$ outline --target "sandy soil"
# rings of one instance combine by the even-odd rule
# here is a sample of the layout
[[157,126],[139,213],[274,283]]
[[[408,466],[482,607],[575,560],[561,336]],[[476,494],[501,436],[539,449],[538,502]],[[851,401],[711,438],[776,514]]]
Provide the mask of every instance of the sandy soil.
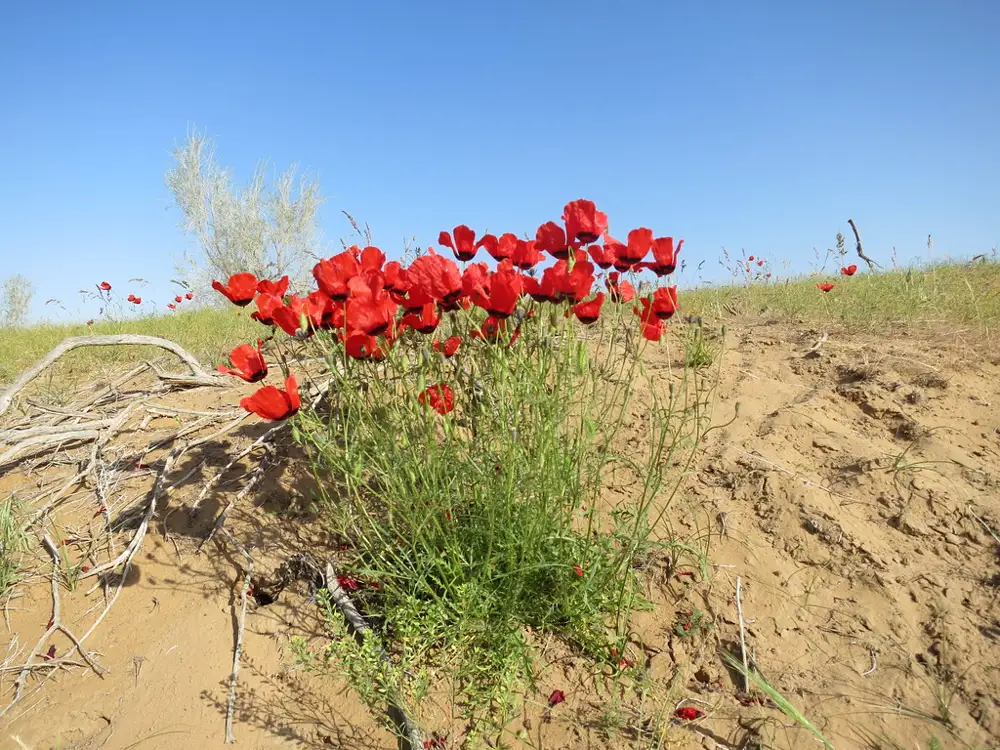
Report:
[[[734,422],[710,434],[670,516],[673,532],[695,549],[708,549],[709,568],[652,566],[647,572],[654,611],[635,615],[632,658],[652,690],[646,697],[609,688],[566,653],[542,675],[540,691],[511,729],[525,748],[651,747],[658,726],[664,748],[822,747],[766,700],[751,701],[742,695],[742,677],[725,666],[719,650],[740,650],[734,583],[740,578],[747,651],[762,673],[839,748],[933,748],[1000,746],[1000,547],[987,530],[1000,534],[1000,361],[953,336],[928,336],[899,329],[880,339],[832,335],[815,358],[803,356],[822,332],[763,322],[730,327],[715,395],[714,422]],[[0,720],[0,748],[212,748],[222,745],[241,582],[240,561],[226,544],[195,548],[239,484],[223,482],[194,520],[183,510],[232,451],[260,436],[263,426],[254,422],[185,458],[174,475],[190,474],[152,525],[120,598],[88,642],[105,675],[74,665],[26,683],[31,694]],[[298,583],[267,605],[250,603],[233,731],[240,748],[392,748],[395,743],[343,684],[294,665],[289,638],[301,635],[318,649],[325,642],[322,625],[304,584]],[[305,509],[308,486],[278,460],[260,491],[237,506],[228,524],[266,572],[302,548],[322,551],[328,541]],[[7,607],[6,641],[30,651],[52,613],[48,570],[41,552],[32,577]],[[104,607],[104,592],[89,579],[61,597],[64,621],[80,635]],[[154,474],[134,466],[116,478],[108,496],[115,511],[133,506],[149,492]],[[170,405],[196,409],[220,408],[235,403],[234,393],[203,389],[169,397]],[[73,466],[22,467],[0,478],[0,492],[31,490],[40,479]],[[56,516],[56,528],[99,526],[89,490]],[[176,419],[164,415],[126,437],[120,455],[178,428]],[[680,701],[706,712],[705,718],[684,725],[669,718]],[[450,736],[440,747],[459,748],[461,727],[446,726],[443,713],[434,728]],[[545,698],[551,689],[565,690],[567,702],[546,711]],[[5,706],[16,671],[5,669],[0,676]],[[59,634],[51,640],[61,655],[71,644]],[[81,552],[71,540],[65,548],[75,563]],[[143,460],[154,466],[161,449]]]

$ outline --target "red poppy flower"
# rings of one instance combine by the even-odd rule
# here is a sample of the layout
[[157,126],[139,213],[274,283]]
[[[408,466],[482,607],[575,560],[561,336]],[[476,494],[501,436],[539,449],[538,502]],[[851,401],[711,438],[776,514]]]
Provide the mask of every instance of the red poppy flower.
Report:
[[[251,318],[265,325],[274,325],[273,316],[274,312],[279,308],[283,307],[283,303],[280,297],[266,292],[262,292],[257,296],[256,301],[257,311],[251,314]],[[293,331],[290,335],[294,335]]]
[[835,286],[835,284],[827,282],[828,283],[823,283],[817,284],[817,288],[826,293],[830,292]]
[[592,324],[598,320],[603,303],[605,299],[605,293],[599,292],[593,300],[576,304],[573,309],[576,316],[581,322],[587,325]]
[[434,350],[439,352],[446,357],[452,357],[457,351],[461,343],[461,337],[457,336],[452,336],[443,342],[436,340],[433,343]]
[[704,716],[705,713],[693,707],[686,706],[676,709],[674,716],[685,721],[694,721]]
[[663,322],[655,316],[647,320],[642,320],[642,329],[641,331],[643,338],[652,342],[660,342],[663,330]]
[[333,299],[345,300],[349,295],[348,282],[359,274],[361,270],[360,263],[352,252],[345,251],[327,259],[322,259],[313,267],[313,275],[320,290]]
[[268,369],[261,351],[262,341],[258,341],[256,349],[249,344],[240,344],[231,351],[229,358],[232,368],[220,364],[217,368],[219,372],[234,375],[250,383],[258,382],[267,376]]
[[286,275],[277,281],[262,279],[258,281],[257,290],[260,294],[265,294],[272,295],[280,299],[286,295],[289,284],[289,277]]
[[842,275],[848,276],[852,276],[856,273],[857,269],[857,265],[853,264],[852,265],[840,268]]
[[502,261],[496,271],[489,276],[488,289],[477,299],[474,295],[469,295],[473,302],[487,311],[491,316],[502,319],[512,315],[523,291],[523,283],[521,275],[516,271],[510,261]]
[[566,226],[566,235],[571,242],[575,240],[585,244],[594,242],[606,232],[608,227],[608,218],[606,214],[597,210],[594,202],[582,198],[569,203],[565,206],[562,218]]
[[[306,308],[306,298],[300,298],[296,295],[291,295],[285,304],[277,304],[270,308],[270,322],[277,325],[290,336],[298,336],[300,331],[310,331],[310,320]],[[260,320],[265,314],[262,309]]]
[[522,276],[524,292],[537,302],[555,302],[559,300],[559,294],[556,288],[555,279],[552,268],[548,268],[543,274],[541,280],[530,276]]
[[519,243],[524,241],[519,240],[517,236],[512,233],[504,233],[498,239],[495,246],[490,243],[483,242],[483,246],[492,257],[498,262],[508,259],[512,259]]
[[511,259],[514,265],[522,271],[534,268],[543,258],[535,240],[529,240],[527,241],[518,239],[514,248]]
[[108,282],[104,281],[103,281],[97,286],[103,291],[109,291],[113,288],[112,287]]
[[763,266],[765,261],[762,259],[757,261],[757,265],[760,267],[762,267]]
[[613,266],[616,260],[616,255],[613,250],[606,245],[604,246],[593,244],[589,247],[590,256],[596,265],[605,270]]
[[605,248],[609,248],[616,254],[616,260],[614,264],[615,269],[619,271],[627,271],[641,262],[653,245],[653,235],[652,230],[645,228],[640,228],[629,231],[626,245],[607,235]]
[[[406,278],[409,286],[407,299],[420,306],[429,301],[445,302],[457,300],[462,294],[463,289],[462,276],[455,261],[431,251],[415,259],[406,270]],[[410,309],[410,301],[405,306]]]
[[360,589],[362,586],[362,582],[358,579],[349,575],[337,575],[336,577],[338,585],[345,590],[352,591]]
[[288,418],[296,414],[300,407],[300,398],[296,379],[294,374],[289,374],[285,384],[285,391],[271,385],[265,386],[252,395],[244,398],[240,402],[240,406],[249,412],[254,413],[266,420],[273,421],[280,421]]
[[253,273],[238,273],[230,277],[227,286],[213,279],[212,288],[226,296],[234,304],[241,307],[248,305],[253,299],[257,290],[257,280]]
[[447,385],[442,384],[430,386],[418,396],[419,403],[428,405],[442,415],[449,413],[454,409],[454,391]]
[[436,732],[432,732],[431,737],[423,742],[423,746],[425,750],[445,750],[447,741],[447,734],[441,734],[435,731]]
[[134,297],[132,301],[134,305],[138,305],[142,304],[142,298],[140,297]]
[[192,292],[189,292],[184,295],[185,299],[189,300],[189,301],[193,299],[193,295],[194,296]]
[[654,261],[645,265],[658,276],[663,276],[671,274],[676,270],[676,257],[679,253],[684,242],[683,238],[680,240],[675,249],[673,237],[656,238],[652,242],[652,248]]
[[573,567],[575,574],[579,577],[583,577],[584,573],[582,566],[578,564],[574,563]]
[[86,323],[86,325],[90,326],[93,325],[94,321],[93,319],[89,319]]
[[555,258],[563,261],[568,258],[571,245],[567,238],[564,228],[555,222],[549,221],[539,227],[536,233],[535,243],[537,248],[542,251],[547,252]]
[[504,330],[506,321],[503,319],[499,319],[492,316],[488,316],[479,329],[473,330],[470,335],[475,339],[483,339],[493,343],[498,339],[500,332]]
[[378,247],[372,246],[367,246],[358,254],[361,270],[366,270],[370,269],[382,271],[386,260],[386,256]]
[[677,291],[676,285],[669,287],[661,287],[656,289],[652,298],[652,310],[654,315],[661,320],[667,320],[672,317],[678,308]]
[[609,292],[610,297],[613,302],[622,302],[627,303],[632,301],[635,296],[635,289],[629,280],[619,281],[621,275],[617,270],[609,274],[606,282],[606,286]]
[[376,337],[359,332],[355,332],[347,336],[345,343],[345,349],[348,355],[355,359],[382,359],[384,355],[379,349]]
[[439,244],[452,249],[454,253],[459,260],[464,262],[471,261],[475,256],[480,245],[475,243],[475,231],[464,225],[460,225],[453,228],[454,239],[451,233],[444,231],[440,232],[438,240]]
[[576,252],[574,265],[570,271],[568,261],[559,261],[552,267],[546,270],[544,275],[552,272],[554,285],[561,298],[567,299],[574,302],[580,302],[590,294],[594,279],[594,265],[590,261],[586,252],[581,250]]
[[167,306],[170,310],[176,310],[176,305],[172,303],[168,303]]
[[127,297],[127,301],[131,302],[135,297],[134,293],[130,293]]
[[174,302],[179,304],[183,302],[183,298],[180,294],[174,297]]
[[558,689],[553,691],[550,695],[548,700],[548,704],[549,708],[553,707],[564,702],[565,702],[565,695],[563,691]]
[[418,331],[423,334],[429,334],[434,332],[440,323],[440,316],[434,303],[428,303],[423,305],[419,314],[411,313],[406,315],[401,319],[400,324]]
[[490,270],[488,265],[483,262],[469,264],[462,273],[462,295],[478,305],[488,297],[490,284]]
[[344,302],[334,300],[322,292],[318,290],[309,294],[306,298],[305,309],[314,328],[326,330],[344,327]]
[[748,258],[749,263],[750,262],[752,262],[755,260],[755,256],[754,255],[750,255]]
[[380,270],[368,269],[348,282],[350,293],[346,306],[346,318],[348,330],[364,332],[369,335],[377,335],[386,331],[393,322],[398,307],[384,287],[384,278]]

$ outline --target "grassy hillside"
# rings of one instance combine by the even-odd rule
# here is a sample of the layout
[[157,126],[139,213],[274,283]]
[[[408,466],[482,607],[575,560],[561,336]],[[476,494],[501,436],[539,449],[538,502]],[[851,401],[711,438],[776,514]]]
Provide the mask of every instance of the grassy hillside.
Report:
[[[698,314],[706,320],[724,321],[735,316],[760,316],[850,327],[871,332],[890,325],[902,323],[946,330],[954,329],[988,341],[1000,330],[1000,263],[955,263],[879,273],[860,272],[854,277],[812,277],[788,279],[769,284],[727,285],[680,291],[684,314]],[[17,329],[0,329],[0,384],[7,383],[66,337],[90,334],[136,333],[165,337],[178,343],[207,363],[219,362],[235,344],[252,340],[263,332],[260,326],[231,307],[205,308],[120,322],[99,321],[92,325],[38,325]],[[90,348],[70,353],[53,375],[85,380],[94,370],[163,353],[158,350],[131,348]],[[822,280],[836,284],[828,294],[816,288]]]

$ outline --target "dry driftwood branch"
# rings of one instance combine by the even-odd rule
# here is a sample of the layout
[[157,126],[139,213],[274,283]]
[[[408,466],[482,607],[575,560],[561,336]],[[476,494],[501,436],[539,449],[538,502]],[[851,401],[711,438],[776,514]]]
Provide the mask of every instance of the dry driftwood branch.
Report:
[[[371,636],[371,629],[346,592],[340,585],[332,565],[328,562],[325,569],[325,583],[332,601],[344,617],[359,643]],[[407,713],[399,701],[389,697],[388,713],[398,732],[400,750],[420,750],[424,747],[420,729]],[[384,664],[389,664],[389,655],[379,644],[378,648],[379,658]]]
[[0,718],[11,710],[24,696],[24,688],[28,675],[36,668],[57,668],[66,663],[69,652],[60,658],[53,658],[41,663],[34,661],[41,656],[41,650],[54,633],[61,632],[71,641],[86,663],[97,675],[103,676],[106,670],[98,665],[83,648],[83,639],[77,638],[75,634],[61,622],[61,603],[59,592],[58,574],[61,560],[55,543],[46,534],[41,541],[52,559],[52,569],[50,575],[50,581],[52,601],[52,615],[48,626],[30,653],[27,660],[20,670],[15,682],[14,696],[8,705],[0,711]]
[[191,371],[191,376],[169,376],[173,379],[207,385],[221,384],[223,381],[215,375],[204,370],[198,361],[189,353],[177,344],[163,338],[133,334],[122,334],[118,335],[101,335],[74,337],[66,339],[30,368],[23,373],[5,390],[0,395],[0,415],[6,412],[15,395],[50,365],[68,352],[80,347],[133,345],[154,346],[170,351],[183,361]]
[[854,234],[856,241],[856,250],[858,257],[866,262],[870,270],[882,267],[880,265],[865,254],[863,248],[862,243],[858,229],[853,219],[848,219],[848,222]]
[[234,651],[233,665],[231,670],[225,729],[225,744],[231,744],[235,742],[232,729],[233,717],[235,710],[237,682],[244,636],[248,594],[250,589],[254,565],[253,557],[249,553],[227,529],[222,531],[248,562],[241,591],[241,605]]

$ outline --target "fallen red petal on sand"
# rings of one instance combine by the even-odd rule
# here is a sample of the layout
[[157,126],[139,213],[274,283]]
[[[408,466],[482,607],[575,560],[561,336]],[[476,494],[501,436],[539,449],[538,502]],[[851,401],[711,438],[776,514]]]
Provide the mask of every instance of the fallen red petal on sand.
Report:
[[43,658],[45,661],[52,660],[56,655],[56,648],[53,644],[49,649]]
[[704,716],[704,712],[690,706],[686,706],[677,709],[674,713],[674,717],[687,721],[694,721]]
[[553,691],[550,695],[549,699],[548,704],[550,708],[561,703],[565,702],[565,695],[563,691],[558,689]]

